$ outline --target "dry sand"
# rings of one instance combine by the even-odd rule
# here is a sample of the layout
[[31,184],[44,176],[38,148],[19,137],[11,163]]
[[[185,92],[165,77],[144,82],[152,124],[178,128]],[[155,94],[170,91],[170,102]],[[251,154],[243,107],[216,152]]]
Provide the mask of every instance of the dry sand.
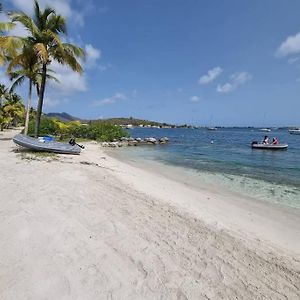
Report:
[[80,156],[58,156],[58,160],[46,159],[21,159],[25,155],[14,152],[15,146],[10,138],[17,132],[0,132],[0,299],[88,299],[300,299],[300,210],[290,210],[242,198],[224,191],[199,188],[167,178],[163,173],[138,168],[109,156],[96,144],[89,144]]

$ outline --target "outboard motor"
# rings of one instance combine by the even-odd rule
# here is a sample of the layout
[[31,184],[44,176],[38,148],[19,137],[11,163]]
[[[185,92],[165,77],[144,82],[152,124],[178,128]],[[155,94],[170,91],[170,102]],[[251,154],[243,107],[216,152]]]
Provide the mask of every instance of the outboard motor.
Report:
[[252,144],[253,145],[257,145],[259,143],[257,141],[253,141]]
[[72,138],[69,140],[69,144],[73,146],[76,145],[83,149],[85,148],[83,145],[77,144],[74,138]]
[[73,146],[77,143],[76,142],[74,138],[72,138],[69,140],[69,144]]

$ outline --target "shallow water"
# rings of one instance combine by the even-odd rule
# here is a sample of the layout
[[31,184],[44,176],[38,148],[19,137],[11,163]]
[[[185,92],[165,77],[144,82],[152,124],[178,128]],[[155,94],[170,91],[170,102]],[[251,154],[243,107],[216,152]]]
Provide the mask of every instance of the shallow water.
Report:
[[197,172],[200,181],[221,185],[230,190],[254,197],[258,199],[278,203],[282,205],[300,208],[300,135],[291,135],[285,130],[275,130],[267,134],[271,137],[276,136],[280,142],[289,144],[288,151],[252,150],[250,145],[253,140],[261,141],[265,134],[255,129],[220,129],[216,131],[209,131],[205,129],[154,129],[136,128],[129,131],[133,137],[161,137],[166,136],[170,138],[170,143],[166,145],[122,148],[122,153],[140,159],[153,160],[166,164],[178,166]]

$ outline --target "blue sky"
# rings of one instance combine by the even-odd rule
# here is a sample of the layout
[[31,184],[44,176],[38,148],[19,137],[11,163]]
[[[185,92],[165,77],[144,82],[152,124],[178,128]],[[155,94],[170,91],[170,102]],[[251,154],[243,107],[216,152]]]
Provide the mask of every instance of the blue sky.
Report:
[[[66,112],[82,118],[135,117],[174,123],[186,123],[198,125],[241,125],[269,126],[300,125],[300,0],[248,0],[209,0],[164,0],[109,0],[105,1],[87,0],[42,0],[41,5],[50,4],[68,19],[68,39],[84,48],[87,53],[87,58],[83,65],[86,73],[82,77],[56,64],[53,65],[62,84],[48,84],[46,91],[45,112]],[[32,0],[6,0],[3,8],[12,9],[21,9],[30,13],[32,5]],[[14,34],[22,35],[25,31],[21,28],[15,28]],[[19,92],[26,96],[26,91],[23,87]]]

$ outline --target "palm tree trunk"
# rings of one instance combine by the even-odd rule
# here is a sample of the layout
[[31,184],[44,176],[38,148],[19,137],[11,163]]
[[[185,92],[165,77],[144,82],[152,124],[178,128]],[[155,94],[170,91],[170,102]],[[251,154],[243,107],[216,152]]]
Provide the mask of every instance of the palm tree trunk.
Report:
[[27,105],[25,121],[25,125],[24,134],[27,135],[28,133],[28,129],[30,113],[31,102],[32,94],[32,81],[33,80],[29,79],[29,92]]
[[41,85],[40,89],[38,102],[36,119],[35,130],[35,137],[37,138],[39,134],[41,117],[43,104],[44,96],[46,81],[47,65],[45,64],[43,64],[42,71],[42,78]]

